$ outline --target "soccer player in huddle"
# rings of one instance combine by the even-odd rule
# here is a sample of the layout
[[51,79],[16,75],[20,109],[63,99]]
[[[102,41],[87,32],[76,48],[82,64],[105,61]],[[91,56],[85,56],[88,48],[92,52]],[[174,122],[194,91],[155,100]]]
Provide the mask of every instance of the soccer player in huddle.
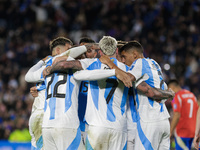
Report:
[[[39,133],[40,140],[39,140],[38,144],[34,144],[34,137],[32,139],[33,142],[32,143],[33,146],[39,149],[42,147],[43,143],[41,133],[41,126],[43,119],[43,112],[45,97],[45,92],[40,92],[38,93],[39,97],[36,97],[34,103],[33,108],[35,105],[39,105],[40,107],[41,108],[37,108],[31,116],[30,123],[30,132],[32,128],[33,134],[34,135],[36,135],[33,133]],[[73,57],[76,57],[85,52],[89,49],[91,45],[82,46],[70,49],[67,53],[63,51],[65,51],[72,47],[72,42],[68,39],[63,37],[59,37],[50,42],[50,48],[52,52],[52,56],[56,56],[58,54],[62,53],[61,55],[67,54]],[[53,59],[49,59],[48,62],[39,62],[30,69],[26,75],[25,78],[27,82],[34,82],[43,81],[44,79],[41,74],[47,64],[47,66],[52,65]],[[45,119],[43,125],[44,129],[46,127],[55,126],[59,124],[49,124],[48,121],[47,117],[45,115]],[[53,147],[59,146],[60,149],[63,145],[61,140],[54,140],[58,143],[52,142],[51,144],[55,146]],[[35,91],[37,91],[37,89],[38,88],[34,87],[32,88],[31,89],[31,93]],[[47,100],[49,98],[49,94],[47,92],[46,96]],[[68,59],[68,56],[64,56],[66,57],[62,57],[62,59],[66,60],[67,57]],[[73,145],[78,146],[77,142],[76,144],[70,144]],[[57,95],[55,91],[54,96],[56,97]],[[40,110],[41,114],[36,113]],[[38,141],[36,138],[36,142]],[[51,109],[54,110],[50,112],[52,112],[55,110]],[[60,83],[56,84],[59,85],[59,84]],[[48,88],[50,88],[49,85]],[[47,108],[46,106],[45,110]],[[45,145],[48,146],[48,144]],[[47,84],[50,85],[52,84]],[[36,127],[35,125],[36,123]]]
[[[170,147],[170,125],[168,120],[169,116],[168,112],[164,103],[166,101],[157,102],[153,99],[146,96],[136,89],[134,91],[136,106],[137,113],[136,117],[137,129],[135,141],[135,148],[140,150],[147,149],[151,150],[155,149],[159,150],[160,149],[164,149],[168,150]],[[163,80],[161,69],[157,62],[155,60],[151,59],[144,58],[143,53],[143,48],[141,44],[137,41],[133,41],[126,44],[120,49],[121,57],[122,62],[123,62],[129,66],[131,66],[127,74],[131,77],[132,81],[138,80],[146,74],[148,78],[145,82],[151,86],[151,87],[156,88],[162,93],[161,89],[167,89],[166,85]],[[116,77],[118,72],[122,72],[113,62],[106,58],[103,62],[107,64],[107,65],[116,69]],[[175,93],[171,92],[171,97],[172,99]],[[163,92],[163,97],[165,94]]]
[[[36,148],[38,149],[42,149],[43,147],[42,128],[43,117],[44,113],[45,93],[45,86],[43,81],[37,83],[37,86],[32,87],[30,90],[30,91],[33,95],[35,97],[34,102],[32,108],[32,112],[29,121],[29,131],[31,135],[32,139],[31,140],[32,149]],[[58,55],[72,47],[73,44],[71,40],[63,37],[59,37],[50,42],[50,48],[52,56],[54,56]],[[30,74],[31,74],[39,69],[43,66],[45,65],[45,61],[50,58],[52,57],[50,56],[48,56],[41,60],[29,70],[30,71],[26,74],[25,79],[28,82],[34,82],[34,76],[30,76]],[[39,76],[40,79],[41,74],[37,73],[35,73],[35,75]],[[54,47],[58,47],[57,49]]]
[[[79,93],[78,98],[78,113],[80,124],[81,133],[83,142],[84,146],[85,145],[86,133],[87,128],[87,124],[84,118],[85,114],[86,107],[87,101],[88,85],[88,81],[82,81],[80,85]],[[85,56],[82,57],[90,58],[94,58],[96,57],[98,53],[97,54],[97,50],[93,49],[91,49],[86,52],[87,53],[81,54]],[[82,37],[79,42],[80,47],[81,46],[89,43],[95,43],[95,41],[88,37]]]

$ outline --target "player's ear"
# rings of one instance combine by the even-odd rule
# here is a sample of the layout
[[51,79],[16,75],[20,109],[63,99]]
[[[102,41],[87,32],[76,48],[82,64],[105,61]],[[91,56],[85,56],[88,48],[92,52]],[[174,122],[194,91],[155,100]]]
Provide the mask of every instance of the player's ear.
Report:
[[137,51],[133,51],[133,55],[134,59],[137,59],[139,57]]
[[100,49],[99,52],[100,56],[104,55],[102,51]]
[[55,52],[56,50],[56,55],[60,54],[61,52],[59,47],[56,47]]
[[118,55],[118,47],[116,50],[116,55]]

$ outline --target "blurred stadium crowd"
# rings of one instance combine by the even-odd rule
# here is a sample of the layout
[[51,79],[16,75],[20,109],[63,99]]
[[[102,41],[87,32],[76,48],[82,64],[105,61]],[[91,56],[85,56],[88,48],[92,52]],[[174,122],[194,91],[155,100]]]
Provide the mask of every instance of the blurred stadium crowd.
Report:
[[[2,0],[0,2],[0,139],[8,139],[11,133],[17,129],[23,129],[28,128],[28,121],[32,106],[33,98],[29,93],[29,88],[35,84],[27,84],[24,79],[25,74],[29,68],[41,59],[50,54],[49,47],[49,41],[58,36],[64,36],[70,38],[76,45],[81,37],[89,36],[97,42],[104,35],[109,35],[114,37],[118,40],[126,40],[124,41],[138,40],[143,46],[145,50],[145,56],[155,59],[162,67],[166,82],[172,78],[177,78],[180,82],[183,88],[190,89],[197,97],[200,102],[200,21],[200,0],[153,0],[149,1],[143,0],[99,0],[97,1],[91,0]],[[169,101],[168,103],[169,112],[171,111]]]

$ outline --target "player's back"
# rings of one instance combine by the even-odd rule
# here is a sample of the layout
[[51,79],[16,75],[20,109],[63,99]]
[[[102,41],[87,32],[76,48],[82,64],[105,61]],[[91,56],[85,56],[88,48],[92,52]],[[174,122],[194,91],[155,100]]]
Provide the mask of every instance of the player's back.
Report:
[[46,89],[46,98],[44,110],[45,111],[44,116],[43,127],[53,127],[72,128],[78,128],[79,124],[78,113],[77,115],[78,109],[78,95],[80,82],[75,80],[74,79],[72,70],[69,70],[68,74],[60,73],[54,73],[46,77],[45,81]]
[[195,131],[196,120],[196,116],[198,108],[198,104],[195,96],[194,95],[194,94],[187,90],[184,89],[176,93],[174,100],[172,102],[174,112],[180,112],[181,115],[178,123],[176,127],[176,131],[178,136],[183,137],[194,137]]
[[[130,68],[129,71],[131,73],[138,79],[142,77],[146,74],[149,77],[145,82],[149,85],[154,88],[159,88],[163,90],[166,88],[163,79],[161,69],[157,62],[155,60],[147,58],[142,58],[144,59],[139,59],[134,62]],[[168,112],[164,103],[159,103],[148,97],[144,95],[144,94],[137,90],[134,91],[136,101],[137,103],[137,108],[139,112],[140,117],[143,121],[148,122],[152,122],[160,120],[165,120],[163,119],[169,118],[169,116]]]
[[[103,127],[114,128],[120,130],[126,130],[126,108],[125,106],[127,98],[128,92],[128,88],[126,88],[122,82],[118,80],[115,76],[106,79],[95,81],[89,81],[88,92],[87,105],[85,118],[88,124],[91,125],[99,126]],[[103,64],[97,59],[93,61],[94,62],[89,64],[87,68],[88,70],[99,69],[110,69],[107,65]],[[120,68],[125,71],[129,68],[128,67],[122,63],[118,62],[115,58],[111,58],[116,65]]]

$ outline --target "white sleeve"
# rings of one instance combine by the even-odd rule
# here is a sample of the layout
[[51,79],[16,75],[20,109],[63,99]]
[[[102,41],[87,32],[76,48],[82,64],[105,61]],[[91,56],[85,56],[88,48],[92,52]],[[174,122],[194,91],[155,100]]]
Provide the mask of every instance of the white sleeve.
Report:
[[130,73],[136,78],[136,80],[140,79],[142,76],[142,65],[143,67],[142,63],[142,59],[139,59],[135,61],[130,67],[128,71]]
[[41,59],[40,61],[29,69],[25,76],[25,81],[28,82],[36,82],[41,81],[44,79],[41,80],[41,68],[44,68],[42,70],[45,68],[44,63]]
[[70,57],[75,58],[79,56],[87,51],[87,48],[83,45],[84,46],[80,46],[69,49],[68,51],[70,51],[69,54],[69,56],[72,56]]
[[67,59],[67,61],[70,61],[75,60],[75,59],[69,56]]
[[79,60],[82,66],[83,70],[86,70],[91,64],[97,60],[97,58],[92,58],[90,59],[83,59]]
[[44,79],[42,75],[43,70],[47,67],[46,66],[42,66],[42,67],[35,71],[31,72],[27,74],[26,74],[25,78],[26,82],[29,82],[34,83],[44,81]]
[[95,80],[99,80],[107,78],[115,75],[115,69],[107,70],[103,70],[99,69],[97,70],[84,70],[78,71],[74,73],[74,78],[77,80],[90,80],[88,81]]
[[84,46],[80,46],[72,48],[54,57],[54,58],[62,56],[68,55],[73,58],[75,58],[79,56],[87,51],[87,48],[83,45]]

